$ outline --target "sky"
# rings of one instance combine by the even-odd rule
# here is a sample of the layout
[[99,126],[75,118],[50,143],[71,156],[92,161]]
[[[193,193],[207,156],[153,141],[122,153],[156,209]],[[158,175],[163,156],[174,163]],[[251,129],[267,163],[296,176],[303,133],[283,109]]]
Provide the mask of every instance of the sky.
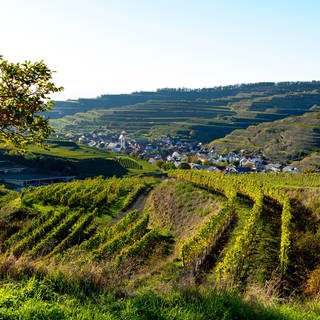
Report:
[[199,88],[241,83],[268,81],[299,81],[320,80],[320,40],[320,1],[315,0],[144,0],[0,0],[0,54],[7,60],[15,62],[44,60],[51,70],[55,70],[54,80],[57,85],[65,88],[63,93],[56,94],[53,98],[59,100],[86,97],[90,98],[109,93],[127,93],[135,91],[147,91],[165,87],[178,87]]

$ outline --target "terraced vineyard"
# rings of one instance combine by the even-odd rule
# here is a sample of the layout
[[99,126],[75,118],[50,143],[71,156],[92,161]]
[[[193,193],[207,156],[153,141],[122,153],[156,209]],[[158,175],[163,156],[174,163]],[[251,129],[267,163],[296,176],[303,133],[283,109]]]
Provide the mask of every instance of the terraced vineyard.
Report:
[[245,129],[252,125],[278,120],[290,116],[296,116],[311,111],[316,111],[316,106],[320,104],[319,87],[319,82],[307,83],[267,83],[243,85],[208,89],[183,90],[167,89],[146,93],[142,92],[125,95],[107,95],[94,99],[79,99],[78,101],[60,102],[47,115],[52,118],[51,123],[58,132],[66,133],[71,132],[79,134],[96,130],[103,132],[120,132],[124,130],[133,137],[155,138],[162,136],[172,135],[187,139],[192,138],[204,142],[209,142],[215,139],[222,138],[236,129]]
[[[155,180],[150,178],[135,178],[111,179],[95,178],[86,180],[28,189],[23,192],[20,200],[15,197],[11,196],[13,202],[19,200],[19,206],[24,207],[26,211],[34,212],[32,218],[26,221],[9,236],[2,238],[1,249],[3,256],[10,256],[19,259],[34,260],[55,257],[66,252],[70,248],[81,245],[81,248],[94,248],[93,243],[107,242],[97,247],[94,253],[95,257],[101,253],[104,257],[123,249],[124,242],[131,245],[133,241],[141,239],[147,232],[148,215],[139,218],[139,213],[135,211],[128,214],[124,218],[114,225],[109,227],[110,221],[117,216],[119,212],[128,209],[139,195],[155,184]],[[3,227],[8,227],[16,219],[15,214],[21,214],[21,208],[14,209],[7,206],[2,209]],[[127,223],[133,223],[136,219],[136,224],[132,228]],[[122,229],[122,238],[118,233]],[[126,234],[126,242],[122,240]]]
[[140,164],[136,161],[130,158],[120,157],[121,158],[117,158],[117,160],[120,164],[123,167],[129,169],[142,169],[142,165]]
[[[221,286],[245,286],[249,283],[262,283],[276,279],[281,283],[282,288],[292,285],[301,285],[301,279],[306,275],[300,274],[295,278],[289,273],[303,257],[297,257],[295,252],[297,238],[296,231],[301,228],[300,223],[311,229],[315,236],[319,233],[319,223],[313,224],[317,217],[310,212],[308,217],[301,217],[301,207],[297,208],[297,200],[290,197],[292,189],[300,191],[310,187],[319,199],[315,202],[319,205],[320,185],[320,178],[318,174],[300,176],[263,174],[235,176],[230,176],[182,170],[180,171],[171,171],[169,175],[192,183],[200,187],[225,194],[228,200],[215,217],[211,219],[199,229],[195,235],[182,245],[180,254],[185,265],[190,265],[197,273],[209,260],[215,281]],[[221,246],[220,241],[224,241],[224,246],[217,258],[215,250]],[[314,269],[319,265],[320,261],[318,257],[311,264]],[[223,238],[223,234],[228,230],[228,242]]]
[[229,151],[238,151],[242,149],[258,154],[262,154],[273,161],[286,161],[294,159],[300,159],[306,155],[319,150],[320,146],[319,141],[320,135],[319,131],[320,117],[320,112],[309,112],[299,116],[290,117],[269,123],[265,123],[255,126],[251,126],[245,130],[237,130],[221,139],[216,140],[209,145],[218,151],[226,150]]
[[[98,178],[27,189],[21,194],[2,192],[7,201],[0,211],[0,222],[2,227],[1,236],[1,250],[0,271],[14,277],[37,274],[57,280],[63,275],[68,283],[77,283],[100,290],[114,290],[120,287],[129,290],[143,290],[152,283],[159,291],[189,283],[223,289],[235,288],[249,295],[253,287],[260,290],[271,290],[284,299],[294,290],[299,295],[317,295],[320,291],[317,281],[320,264],[320,199],[320,176],[316,174],[295,175],[279,174],[224,175],[187,170],[172,170],[165,181],[160,182],[150,178],[138,178],[108,179]],[[143,210],[136,204],[144,198],[146,202]]]

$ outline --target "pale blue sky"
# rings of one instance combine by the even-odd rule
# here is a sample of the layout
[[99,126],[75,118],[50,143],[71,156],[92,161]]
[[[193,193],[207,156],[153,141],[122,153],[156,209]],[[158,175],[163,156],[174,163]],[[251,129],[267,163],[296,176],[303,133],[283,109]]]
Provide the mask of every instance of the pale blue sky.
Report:
[[163,87],[209,87],[221,85],[248,82],[271,81],[320,80],[320,18],[320,0],[186,0],[6,0],[0,0],[0,54],[10,61],[43,60],[53,69],[57,71],[55,78],[56,83],[65,87],[64,93],[57,95],[56,99],[84,97],[93,97],[106,93],[123,93],[141,90],[152,90]]

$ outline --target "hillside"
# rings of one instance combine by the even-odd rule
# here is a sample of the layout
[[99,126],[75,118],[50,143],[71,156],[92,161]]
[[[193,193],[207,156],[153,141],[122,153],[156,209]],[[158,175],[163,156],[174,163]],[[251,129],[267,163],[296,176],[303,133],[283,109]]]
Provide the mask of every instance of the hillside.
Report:
[[[52,140],[48,140],[48,151],[35,145],[29,147],[29,152],[37,156],[61,159],[79,164],[79,174],[82,174],[81,177],[86,177],[85,172],[90,168],[81,168],[82,165],[89,164],[92,172],[91,176],[102,174],[107,176],[120,175],[116,170],[109,168],[103,163],[112,162],[123,168],[131,174],[144,174],[158,172],[158,168],[145,161],[133,158],[127,155],[85,146],[71,141],[50,139]],[[108,174],[103,174],[103,169],[108,169]]]
[[[296,319],[307,316],[311,319],[317,319],[318,301],[302,304],[290,304],[294,297],[315,299],[320,290],[318,278],[320,263],[320,178],[318,174],[297,175],[283,174],[225,175],[174,169],[166,180],[133,177],[108,179],[98,178],[27,189],[21,195],[2,189],[0,217],[0,271],[7,294],[1,293],[1,315],[16,317],[25,305],[25,312],[42,312],[49,320],[54,311],[60,315],[59,319],[80,317],[73,310],[78,310],[85,319],[98,317],[102,319],[196,319],[205,319],[215,314],[215,318],[278,319]],[[21,295],[19,284],[14,287],[10,279],[23,279],[27,285],[24,305],[11,297]],[[34,306],[31,302],[36,292],[43,292]],[[94,308],[86,313],[91,303],[95,300]]]
[[245,98],[276,95],[291,92],[300,92],[318,90],[320,86],[319,80],[310,82],[285,82],[275,83],[269,82],[246,84],[232,85],[219,87],[198,89],[178,88],[167,88],[159,89],[154,92],[134,92],[130,94],[106,94],[99,97],[90,99],[80,98],[76,100],[59,101],[55,101],[55,105],[53,109],[47,113],[51,119],[59,118],[81,112],[86,112],[93,109],[117,108],[121,106],[130,105],[141,103],[151,100],[190,100],[195,101],[199,99],[222,99],[230,100],[230,96],[234,96],[230,101],[238,101]]
[[0,160],[7,162],[7,166],[25,168],[21,173],[12,173],[10,174],[0,173],[0,179],[16,179],[20,180],[29,179],[36,179],[37,177],[56,176],[75,176],[78,178],[82,178],[98,176],[103,176],[107,177],[131,175],[150,175],[159,173],[157,167],[152,165],[145,161],[134,159],[126,155],[113,153],[96,148],[92,148],[81,145],[71,141],[63,140],[50,140],[47,142],[48,150],[34,145],[30,146],[26,155],[8,153],[6,149],[0,149]]
[[57,132],[64,133],[70,132],[77,134],[93,131],[104,132],[114,132],[118,133],[125,129],[132,137],[156,138],[163,135],[169,135],[185,138],[192,138],[204,142],[223,137],[235,129],[241,129],[264,122],[280,119],[292,115],[300,115],[320,104],[319,82],[298,82],[296,83],[262,83],[221,87],[209,89],[162,89],[155,92],[141,92],[124,95],[105,95],[95,99],[80,99],[76,101],[58,102],[48,116]]
[[264,155],[273,161],[289,162],[295,160],[300,160],[313,152],[320,150],[320,112],[311,112],[298,116],[288,117],[284,119],[248,127],[246,130],[236,130],[221,139],[216,140],[210,143],[210,147],[220,151],[239,151],[243,149],[251,153]]
[[301,160],[292,162],[291,165],[307,171],[310,170],[310,171],[319,170],[320,168],[320,153],[318,152],[314,152],[312,153]]

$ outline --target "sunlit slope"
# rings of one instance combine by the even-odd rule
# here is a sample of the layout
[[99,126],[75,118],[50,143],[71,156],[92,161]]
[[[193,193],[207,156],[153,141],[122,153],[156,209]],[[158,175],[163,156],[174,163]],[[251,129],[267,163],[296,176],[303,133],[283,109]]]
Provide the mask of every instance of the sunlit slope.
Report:
[[73,115],[80,112],[86,112],[95,109],[102,109],[117,108],[123,106],[133,105],[139,103],[144,103],[150,100],[154,100],[158,101],[165,100],[171,100],[175,101],[180,100],[188,101],[207,100],[220,100],[220,105],[224,105],[230,102],[236,102],[249,99],[265,97],[276,96],[294,92],[299,93],[309,92],[320,89],[320,82],[316,81],[310,82],[281,82],[277,83],[269,82],[254,83],[224,86],[222,87],[192,89],[182,88],[166,88],[148,92],[135,92],[128,94],[107,94],[94,98],[80,98],[76,100],[56,101],[54,107],[47,113],[48,117],[52,119],[61,118],[67,115]]
[[131,174],[146,174],[157,172],[158,168],[145,161],[134,159],[126,155],[119,154],[95,148],[91,148],[71,141],[63,140],[47,140],[48,149],[46,149],[33,145],[28,148],[28,154],[24,155],[19,155],[7,154],[5,149],[0,149],[1,159],[14,162],[20,165],[39,170],[45,174],[52,172],[58,175],[74,175],[81,178],[90,177],[100,175],[109,177],[116,176],[121,176]]
[[200,91],[196,95],[197,99],[191,94],[185,94],[184,99],[177,99],[174,95],[157,100],[151,99],[138,103],[113,107],[103,108],[103,104],[98,108],[93,108],[68,115],[52,120],[52,124],[58,132],[70,132],[79,134],[92,131],[107,132],[118,132],[125,129],[131,136],[140,138],[145,137],[155,138],[160,136],[169,134],[186,138],[196,138],[201,141],[206,142],[222,137],[236,129],[242,129],[264,122],[277,120],[293,115],[301,115],[307,111],[314,110],[316,105],[320,105],[320,97],[318,90],[302,91],[295,87],[295,91],[289,91],[285,89],[279,91],[259,89],[262,91],[239,92],[235,95],[228,95],[221,90],[221,96],[213,98],[208,97],[204,92],[202,97]]
[[236,287],[247,292],[252,286],[261,287],[272,281],[275,291],[285,296],[293,290],[300,294],[304,291],[313,294],[317,292],[314,282],[320,263],[320,219],[320,178],[318,174],[298,175],[286,175],[260,174],[235,176],[183,170],[170,172],[170,178],[162,182],[148,178],[102,179],[98,178],[25,190],[21,196],[3,191],[3,197],[7,197],[7,203],[1,210],[1,268],[7,268],[12,275],[18,272],[40,272],[54,278],[60,272],[73,282],[83,282],[98,288],[142,288],[151,284],[160,290],[171,290],[173,286],[185,283],[204,284],[223,288]]
[[238,130],[234,131],[223,138],[213,141],[209,146],[219,151],[239,151],[242,149],[257,154],[262,154],[274,161],[286,161],[299,160],[303,158],[307,155],[320,150],[320,112],[309,112],[300,116],[288,117],[284,119],[261,124],[256,126],[251,126],[245,130]]

